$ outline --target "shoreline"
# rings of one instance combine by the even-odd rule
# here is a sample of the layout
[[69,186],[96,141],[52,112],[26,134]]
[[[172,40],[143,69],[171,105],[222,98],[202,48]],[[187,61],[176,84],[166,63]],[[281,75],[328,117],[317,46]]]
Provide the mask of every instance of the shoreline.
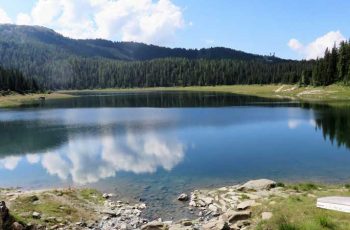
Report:
[[113,88],[85,90],[68,90],[56,91],[64,94],[77,93],[81,92],[86,93],[128,93],[147,92],[170,91],[201,92],[206,92],[229,93],[241,95],[254,96],[265,98],[273,98],[277,99],[282,98],[299,101],[312,102],[324,102],[331,103],[343,101],[350,102],[350,86],[332,85],[324,87],[302,86],[283,84],[270,84],[266,85],[232,85],[210,86],[199,86],[177,87],[162,87],[140,88],[124,88],[126,89]]
[[[8,95],[4,96],[0,96],[0,108],[17,108],[25,106],[31,106],[40,105],[41,102],[42,104],[42,100],[46,100],[65,99],[75,97],[74,95],[65,94],[57,92],[52,92],[54,93],[34,93],[22,95],[17,93],[15,93]],[[40,99],[43,98],[45,99]]]
[[79,97],[76,93],[126,93],[149,92],[171,91],[200,92],[207,92],[228,93],[266,98],[283,99],[288,99],[296,101],[322,103],[332,104],[347,103],[350,101],[350,86],[332,85],[324,87],[320,87],[306,86],[300,87],[296,85],[278,84],[274,85],[270,84],[268,85],[233,85],[211,86],[172,87],[137,88],[129,88],[121,89],[117,88],[74,90],[62,90],[51,93],[38,93],[22,95],[18,94],[13,94],[5,96],[0,96],[0,108],[13,108],[40,104],[39,97],[45,97],[45,100],[64,99],[66,98]]
[[184,209],[188,209],[194,214],[195,218],[176,220],[146,219],[142,214],[147,208],[148,204],[140,202],[136,203],[123,202],[114,199],[114,194],[105,194],[93,189],[69,188],[21,191],[16,189],[0,189],[0,200],[5,202],[10,214],[7,220],[9,225],[19,224],[27,229],[63,229],[204,229],[279,229],[283,225],[288,226],[292,229],[321,229],[325,223],[337,227],[332,229],[350,229],[350,214],[316,208],[316,198],[327,196],[350,196],[350,185],[319,185],[310,183],[294,184],[284,184],[265,179],[260,179],[218,188],[193,190],[190,194],[179,194],[178,200],[173,202],[180,202],[184,204]]

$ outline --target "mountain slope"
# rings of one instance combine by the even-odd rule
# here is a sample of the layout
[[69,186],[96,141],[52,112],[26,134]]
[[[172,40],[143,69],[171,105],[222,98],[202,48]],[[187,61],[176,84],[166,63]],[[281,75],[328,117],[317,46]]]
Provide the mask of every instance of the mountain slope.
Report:
[[202,85],[243,84],[292,83],[298,82],[302,74],[308,78],[313,63],[280,59],[272,56],[266,56],[251,54],[227,48],[192,49],[170,48],[131,42],[115,42],[98,39],[91,39],[79,40],[67,38],[50,29],[36,26],[19,26],[7,24],[0,26],[0,66],[19,70],[25,77],[38,83],[42,89],[79,89],[116,87],[120,88],[127,87],[183,86]]
[[141,61],[162,58],[174,57],[178,58],[199,59],[223,59],[246,60],[258,60],[281,61],[281,59],[259,55],[251,54],[227,48],[220,47],[203,49],[198,50],[196,49],[169,48],[132,42],[115,42],[99,39],[94,39],[78,40],[65,37],[48,28],[36,26],[21,26],[8,24],[4,24],[0,26],[0,43],[3,47],[6,43],[18,46],[25,45],[29,45],[33,46],[37,49],[58,50],[62,53],[86,57],[98,57],[118,60],[135,61]]

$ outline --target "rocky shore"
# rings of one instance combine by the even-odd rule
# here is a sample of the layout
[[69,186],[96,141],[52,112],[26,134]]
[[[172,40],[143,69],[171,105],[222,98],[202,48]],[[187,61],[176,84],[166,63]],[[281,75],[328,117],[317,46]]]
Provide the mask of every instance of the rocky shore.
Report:
[[[318,195],[331,193],[348,194],[349,189],[345,187],[329,188],[325,189],[312,184],[288,186],[265,179],[247,181],[246,183],[213,189],[194,190],[191,194],[179,194],[178,202],[186,202],[189,210],[197,216],[193,219],[171,220],[150,220],[142,218],[142,212],[147,209],[147,204],[143,203],[131,204],[113,199],[114,194],[102,194],[97,191],[89,189],[68,189],[33,191],[23,191],[10,189],[0,190],[0,197],[2,201],[0,205],[0,226],[4,229],[12,229],[16,230],[27,229],[97,229],[106,230],[112,229],[171,230],[184,229],[188,230],[193,229],[215,230],[226,229],[278,229],[281,224],[293,226],[293,216],[289,217],[287,213],[283,214],[283,206],[294,205],[299,208],[306,208],[309,213],[316,216],[328,212],[314,208],[314,202]],[[336,218],[344,218],[332,212],[329,216]],[[340,228],[349,224],[345,222]],[[299,229],[296,225],[291,229]],[[350,216],[344,216],[345,220]],[[324,222],[320,221],[320,226]]]

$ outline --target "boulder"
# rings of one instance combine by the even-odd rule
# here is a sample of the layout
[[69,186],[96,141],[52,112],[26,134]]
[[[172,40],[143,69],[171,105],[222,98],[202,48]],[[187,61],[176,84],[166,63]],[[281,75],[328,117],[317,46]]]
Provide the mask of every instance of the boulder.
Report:
[[153,221],[151,222],[146,224],[142,226],[141,225],[141,230],[168,230],[168,226],[162,222],[157,221]]
[[233,224],[237,222],[242,220],[246,220],[250,218],[251,216],[251,211],[237,211],[229,210],[229,211],[222,215],[222,219],[230,223],[231,224]]
[[202,226],[202,229],[205,230],[230,230],[230,228],[228,224],[222,219],[221,218],[219,219],[213,219],[211,220],[207,223]]
[[240,210],[244,210],[249,208],[253,206],[254,204],[255,206],[255,201],[253,200],[247,200],[245,201],[244,201],[239,204],[238,203],[237,209]]
[[2,228],[4,224],[8,221],[9,215],[9,210],[6,206],[6,203],[3,201],[1,201],[0,204],[0,229]]
[[276,182],[271,180],[265,179],[260,179],[258,180],[252,180],[247,182],[239,187],[238,186],[238,190],[243,191],[255,190],[256,191],[263,190],[267,190],[276,186]]
[[178,200],[181,201],[188,201],[189,200],[189,196],[187,194],[183,193],[179,195]]
[[231,229],[236,230],[240,230],[246,227],[251,225],[251,221],[249,220],[241,220],[239,221],[238,221],[234,224],[230,226]]

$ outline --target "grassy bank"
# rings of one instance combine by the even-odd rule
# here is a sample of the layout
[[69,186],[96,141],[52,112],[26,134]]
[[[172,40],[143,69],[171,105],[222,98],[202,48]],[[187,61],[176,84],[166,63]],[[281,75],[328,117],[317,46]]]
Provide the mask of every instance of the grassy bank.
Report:
[[[255,200],[251,207],[251,216],[249,219],[251,229],[262,230],[317,230],[321,229],[344,230],[350,229],[350,214],[341,212],[322,209],[316,207],[316,201],[318,197],[331,196],[350,196],[350,185],[324,185],[308,183],[298,184],[288,184],[278,183],[277,186],[269,191],[265,190],[259,190],[231,191],[231,187],[226,187],[208,190],[196,190],[197,194],[201,194],[202,199],[207,195],[216,196],[220,199],[219,204],[223,202],[226,207],[231,202],[225,194],[226,193],[240,200],[238,203]],[[123,205],[117,201],[117,205],[112,210],[106,209],[106,200],[100,192],[92,189],[70,189],[43,190],[37,191],[19,191],[11,189],[0,189],[0,200],[4,200],[10,210],[11,218],[10,223],[17,221],[25,226],[34,225],[46,227],[52,229],[56,229],[60,227],[65,227],[62,229],[72,229],[73,225],[75,229],[85,229],[84,226],[80,228],[77,223],[95,223],[102,220],[109,221],[105,218],[106,214],[112,217],[120,217],[120,210],[130,207],[128,218],[134,215],[132,211],[137,206],[131,206],[127,203]],[[200,224],[199,226],[207,222],[198,218],[191,220],[186,220],[187,223]],[[264,220],[262,214],[267,212],[271,213],[271,217]],[[217,219],[214,215],[210,221]],[[40,216],[33,215],[37,212]],[[203,207],[197,210],[202,211]],[[174,224],[178,221],[174,219]]]
[[53,93],[49,93],[51,94],[46,93],[42,93],[26,94],[24,95],[15,93],[8,95],[4,96],[0,96],[0,108],[7,108],[24,106],[29,105],[36,105],[41,103],[40,97],[45,97],[45,100],[60,99],[69,98],[74,96],[66,94],[60,93],[55,93],[57,92]]
[[349,185],[342,186],[318,185],[310,183],[305,184],[300,184],[288,185],[282,189],[289,195],[285,198],[281,197],[271,197],[263,202],[261,206],[256,206],[253,211],[256,215],[261,215],[262,212],[266,211],[270,211],[273,213],[273,217],[269,220],[259,222],[257,226],[257,230],[273,229],[288,230],[309,230],[330,229],[337,230],[335,229],[343,230],[350,229],[350,214],[341,212],[322,209],[316,207],[316,201],[318,197],[333,196],[350,196]]
[[75,97],[70,93],[76,93],[80,92],[89,93],[96,93],[100,92],[109,93],[136,92],[159,91],[178,91],[201,92],[215,92],[230,93],[255,96],[269,98],[287,98],[295,100],[333,103],[346,102],[350,101],[350,87],[339,85],[333,85],[325,87],[301,87],[294,85],[232,85],[230,86],[203,86],[181,87],[166,87],[144,88],[140,88],[120,89],[116,88],[85,90],[69,90],[59,91],[49,94],[25,94],[27,95],[14,94],[6,96],[0,96],[0,107],[14,107],[39,104],[40,102],[39,98],[45,96],[46,100],[55,99],[61,99]]
[[[102,206],[105,199],[103,198],[101,193],[92,189],[65,189],[49,190],[27,191],[21,191],[10,189],[2,189],[0,192],[0,200],[5,201],[7,206],[10,210],[11,217],[8,224],[9,225],[16,221],[24,225],[24,226],[31,225],[51,227],[53,226],[66,225],[84,220],[88,220],[91,222],[99,220],[100,216],[96,214],[96,208]],[[32,213],[38,213],[37,217]]]
[[182,87],[166,87],[144,88],[120,89],[98,89],[92,90],[70,91],[61,91],[61,93],[84,92],[89,93],[104,92],[106,93],[129,92],[163,91],[183,91],[206,92],[217,92],[230,93],[263,97],[270,98],[287,98],[296,100],[313,101],[335,102],[338,101],[350,101],[350,87],[339,85],[333,85],[325,87],[300,87],[296,85],[232,85],[230,86],[204,86]]

